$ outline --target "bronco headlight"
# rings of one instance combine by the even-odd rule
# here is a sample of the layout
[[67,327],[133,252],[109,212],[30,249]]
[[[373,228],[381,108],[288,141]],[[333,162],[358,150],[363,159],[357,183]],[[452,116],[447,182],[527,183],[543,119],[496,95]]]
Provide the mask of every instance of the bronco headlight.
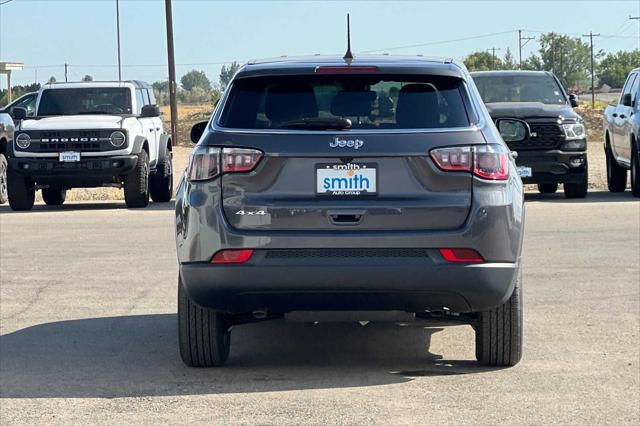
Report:
[[562,126],[565,132],[566,140],[570,140],[585,139],[585,128],[583,124],[579,123],[574,123],[572,124],[563,124]]
[[124,133],[120,131],[114,131],[110,136],[110,142],[114,147],[118,147],[122,146],[125,142],[126,141],[126,137]]
[[31,139],[29,135],[25,133],[22,133],[17,136],[15,140],[18,147],[22,149],[26,149],[30,146],[31,142]]

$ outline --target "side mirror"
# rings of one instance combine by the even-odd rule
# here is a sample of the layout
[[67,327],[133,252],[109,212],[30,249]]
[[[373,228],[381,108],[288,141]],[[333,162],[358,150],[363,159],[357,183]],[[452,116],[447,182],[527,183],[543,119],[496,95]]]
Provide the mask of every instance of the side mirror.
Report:
[[577,95],[575,94],[570,94],[569,97],[569,99],[571,107],[575,108],[576,107],[579,105],[579,100]]
[[199,141],[205,130],[208,124],[208,121],[205,121],[197,123],[191,128],[190,135],[191,140],[195,145]]
[[141,112],[141,117],[145,118],[158,117],[160,116],[160,111],[158,106],[156,105],[146,105],[142,107]]
[[517,119],[496,119],[496,125],[505,143],[516,142],[520,142],[526,140],[530,134],[530,130],[529,126],[525,121]]
[[627,93],[622,96],[621,103],[624,106],[628,106],[628,107],[632,106],[631,97],[631,93]]
[[13,109],[12,107],[10,114],[14,120],[18,121],[26,119],[28,114],[27,115],[27,110],[24,108],[18,107],[14,107]]

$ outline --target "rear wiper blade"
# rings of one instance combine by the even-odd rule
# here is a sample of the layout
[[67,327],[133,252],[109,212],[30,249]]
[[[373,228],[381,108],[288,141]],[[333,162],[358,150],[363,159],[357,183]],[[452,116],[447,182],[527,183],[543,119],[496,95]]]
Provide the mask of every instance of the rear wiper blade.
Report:
[[352,127],[352,121],[346,118],[328,117],[309,117],[287,121],[280,124],[279,128],[300,129],[347,129]]

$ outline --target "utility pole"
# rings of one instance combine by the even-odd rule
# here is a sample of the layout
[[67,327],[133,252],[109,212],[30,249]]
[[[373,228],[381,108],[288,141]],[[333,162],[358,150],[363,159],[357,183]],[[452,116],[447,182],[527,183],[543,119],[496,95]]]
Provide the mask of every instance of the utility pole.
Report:
[[590,39],[591,61],[591,86],[592,104],[592,108],[595,108],[595,104],[594,71],[594,64],[593,41],[593,37],[597,37],[601,35],[599,34],[594,34],[591,30],[590,33],[585,35],[584,33],[582,37],[589,37]]
[[629,16],[629,19],[632,20],[637,20],[639,25],[638,24],[639,38],[639,50],[640,48],[640,16],[636,16],[636,17]]
[[177,122],[177,104],[176,93],[177,87],[176,82],[174,44],[173,33],[172,10],[171,0],[165,0],[166,29],[167,31],[167,42],[169,77],[170,104],[171,116],[171,136],[173,145],[177,145],[178,141]]
[[120,35],[120,23],[119,4],[119,0],[116,0],[116,15],[117,37],[117,48],[118,70],[118,80],[120,81],[122,80],[121,65],[121,58]]
[[68,65],[66,62],[64,65],[64,70],[65,82],[68,82]]
[[522,30],[518,30],[519,46],[519,69],[522,69],[522,48],[530,41],[536,39],[533,37],[523,37],[522,34]]
[[492,60],[491,69],[494,70],[496,66],[496,49],[497,51],[502,50],[499,48],[494,47],[487,49],[491,51],[492,51]]

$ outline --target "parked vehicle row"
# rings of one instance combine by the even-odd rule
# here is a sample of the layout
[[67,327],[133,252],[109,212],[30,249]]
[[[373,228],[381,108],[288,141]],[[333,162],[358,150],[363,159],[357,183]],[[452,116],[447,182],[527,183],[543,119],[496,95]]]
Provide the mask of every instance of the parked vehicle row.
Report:
[[640,68],[636,68],[629,75],[624,85],[617,105],[610,105],[605,109],[603,118],[605,135],[604,147],[606,157],[608,189],[612,192],[624,192],[627,185],[627,170],[631,171],[631,184],[632,192],[635,197],[640,197]]
[[13,117],[17,122],[14,143],[7,146],[8,162],[7,187],[10,206],[15,210],[28,210],[33,207],[36,190],[41,189],[44,202],[49,205],[60,205],[64,203],[67,189],[86,187],[123,187],[126,205],[135,208],[147,206],[150,197],[157,202],[166,202],[171,199],[173,190],[172,147],[170,136],[165,132],[152,89],[148,84],[137,81],[93,82],[48,84],[38,92],[34,114],[19,106],[12,108]]

